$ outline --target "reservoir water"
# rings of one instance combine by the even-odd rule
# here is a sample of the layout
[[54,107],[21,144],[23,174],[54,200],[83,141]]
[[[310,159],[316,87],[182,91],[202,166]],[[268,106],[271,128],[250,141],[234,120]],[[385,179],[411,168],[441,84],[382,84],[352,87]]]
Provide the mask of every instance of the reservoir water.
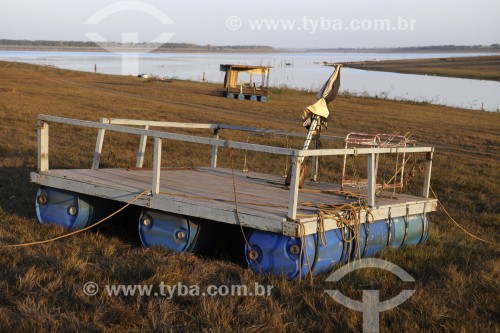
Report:
[[[127,54],[96,52],[49,52],[27,51],[0,51],[0,60],[24,62],[35,64],[54,66],[65,69],[93,72],[95,64],[99,73],[112,74],[135,75],[143,73],[172,78],[192,80],[201,80],[204,72],[208,81],[222,83],[224,75],[219,69],[219,64],[271,65],[270,85],[276,87],[285,87],[317,91],[332,72],[332,67],[322,66],[323,61],[336,63],[350,61],[423,58],[472,56],[478,54],[386,54],[364,53],[267,53],[261,54],[223,53],[163,53]],[[491,81],[379,72],[344,68],[341,74],[341,91],[359,95],[376,96],[383,98],[418,101],[479,110],[496,111],[500,110],[500,81]]]

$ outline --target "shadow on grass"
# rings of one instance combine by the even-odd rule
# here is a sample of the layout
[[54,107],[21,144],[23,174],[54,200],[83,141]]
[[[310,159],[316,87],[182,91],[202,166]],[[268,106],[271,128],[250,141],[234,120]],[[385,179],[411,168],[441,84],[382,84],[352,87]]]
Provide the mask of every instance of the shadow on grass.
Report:
[[0,168],[0,209],[6,212],[29,218],[36,218],[35,205],[35,198],[38,186],[30,183],[30,172],[34,170],[26,168]]

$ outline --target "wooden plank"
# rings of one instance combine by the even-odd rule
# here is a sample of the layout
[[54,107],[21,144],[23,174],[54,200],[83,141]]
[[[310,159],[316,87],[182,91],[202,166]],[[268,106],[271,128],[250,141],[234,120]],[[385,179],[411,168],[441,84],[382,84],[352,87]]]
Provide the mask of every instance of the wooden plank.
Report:
[[[218,146],[217,144],[214,144],[212,150],[211,162],[211,166],[212,168],[216,168],[217,164]],[[218,141],[220,138],[220,129],[216,129],[215,131],[214,138]]]
[[[232,178],[223,178],[219,176],[193,171],[176,170],[171,172],[165,172],[161,174],[161,191],[181,191],[194,194],[204,192],[209,196],[222,197],[233,199],[234,193],[233,194]],[[80,178],[90,180],[95,179],[96,181],[123,186],[132,185],[141,188],[150,181],[153,177],[152,171],[141,172],[113,169],[101,169],[99,173],[92,172],[89,170],[74,170],[60,174],[67,177]],[[282,204],[287,205],[288,191],[283,184],[283,188],[278,188],[265,183],[254,183],[239,176],[236,180],[238,186],[238,195],[249,197],[253,200],[261,199],[266,200],[271,197],[283,198]]]
[[253,127],[224,124],[219,124],[219,128],[221,129],[225,129],[237,131],[252,132],[264,134],[275,135],[279,135],[292,137],[296,137],[305,138],[307,133],[292,132],[281,130],[266,129]]
[[112,118],[108,120],[110,124],[120,125],[139,126],[163,127],[178,128],[204,129],[216,129],[220,126],[217,124],[193,123],[172,122],[158,121],[140,120],[126,119]]
[[161,165],[162,143],[162,139],[160,138],[155,138],[154,145],[154,155],[153,170],[152,191],[153,194],[159,194],[160,190],[160,181]]
[[217,144],[220,147],[233,148],[266,153],[291,156],[296,155],[298,151],[291,149],[276,147],[254,144],[238,142],[226,140],[217,140],[210,138],[189,135],[165,132],[149,130],[110,124],[101,124],[96,122],[58,117],[46,115],[39,115],[38,119],[48,122],[52,122],[92,128],[98,128],[110,130],[118,132],[140,135],[148,135],[148,136],[187,142],[209,145],[213,145]]
[[368,155],[368,160],[367,164],[368,172],[368,179],[367,198],[367,202],[368,206],[373,207],[375,206],[375,197],[376,181],[375,160],[376,158],[374,153]]
[[37,164],[37,169],[39,172],[48,171],[49,169],[49,124],[46,122],[40,120],[38,123],[38,128],[37,132],[38,138],[38,143]]
[[[145,152],[147,141],[147,135],[141,135],[140,140],[138,155],[136,163],[136,167],[141,168],[143,167],[144,160],[145,156]],[[149,125],[145,125],[143,129],[147,130],[149,129]]]
[[[167,186],[162,185],[161,190],[176,193],[204,196],[208,198],[221,199],[232,202],[234,193],[233,192],[230,170],[219,169],[221,173],[205,172],[201,172],[193,170],[185,171],[176,170],[162,175],[161,182]],[[247,201],[272,205],[280,205],[286,208],[288,205],[289,192],[284,185],[282,187],[267,183],[267,181],[260,182],[256,179],[251,178],[247,178],[240,172],[235,172],[236,179],[238,186],[238,197],[240,201]],[[307,188],[299,192],[302,201],[307,202],[313,202],[319,204],[329,204],[333,205],[351,202],[354,200],[347,200],[342,196],[335,195],[324,193],[309,193]],[[151,177],[151,172],[130,173],[130,171],[110,169],[117,174],[120,178],[125,179],[122,183],[134,183],[134,178],[141,180],[146,184]],[[419,200],[417,197],[400,194],[397,199],[385,198],[378,198],[378,202],[379,206],[385,204],[397,204],[403,202]],[[283,211],[283,209],[260,207],[258,208],[268,211]],[[105,179],[110,179],[118,182],[120,179],[107,174]],[[307,208],[302,206],[298,201],[298,210]],[[282,181],[281,177],[275,175],[274,180]],[[322,188],[329,189],[338,189],[338,186],[328,188],[322,185]],[[223,171],[227,171],[226,175]]]
[[288,214],[289,219],[295,220],[297,216],[297,208],[299,189],[300,175],[300,171],[302,159],[293,156],[292,161],[292,170],[290,184],[290,194]]
[[307,150],[302,150],[298,151],[298,156],[304,157],[313,156],[338,156],[347,154],[348,155],[366,155],[374,153],[383,154],[393,154],[406,152],[407,153],[418,153],[429,152],[434,149],[431,147],[394,147],[392,148],[359,148],[337,149],[329,149]]
[[311,180],[316,181],[317,181],[317,179],[319,168],[319,157],[317,156],[313,156],[312,159],[311,176]]
[[[113,118],[109,119],[109,124],[136,126],[144,126],[148,125],[152,127],[188,128],[197,129],[226,129],[238,131],[254,132],[258,133],[274,135],[279,135],[304,138],[306,137],[306,133],[292,132],[281,130],[266,129],[246,126],[242,126],[226,124],[216,124],[194,123],[171,122],[142,120],[126,119]],[[323,135],[322,140],[340,141],[344,142],[344,137]]]
[[[104,141],[105,133],[106,129],[98,129],[98,132],[94,154],[92,166],[91,169],[95,170],[99,169],[100,159],[102,151]],[[103,118],[101,118],[100,121],[101,123],[105,123],[109,121],[109,119]]]
[[431,186],[430,184],[431,178],[432,164],[433,156],[433,152],[428,153],[428,154],[425,166],[424,179],[424,183],[422,196],[425,198],[429,198],[429,194]]
[[[160,195],[165,195],[174,198],[179,197],[202,205],[211,204],[216,207],[229,210],[234,209],[234,193],[232,187],[232,181],[227,178],[225,191],[210,184],[206,183],[207,178],[196,178],[182,172],[176,171],[167,173],[169,177],[164,177],[165,173],[162,173]],[[240,211],[244,211],[255,214],[267,213],[282,216],[286,216],[288,191],[281,191],[284,193],[275,194],[265,197],[266,191],[260,191],[261,196],[256,196],[249,194],[237,193]],[[142,182],[135,182],[129,181],[124,183],[142,188],[141,184],[147,184],[149,178]],[[248,183],[238,184],[237,188],[248,188]],[[274,204],[283,206],[281,207],[269,207]],[[115,177],[107,177],[107,179],[115,179]],[[220,184],[219,181],[214,184]]]

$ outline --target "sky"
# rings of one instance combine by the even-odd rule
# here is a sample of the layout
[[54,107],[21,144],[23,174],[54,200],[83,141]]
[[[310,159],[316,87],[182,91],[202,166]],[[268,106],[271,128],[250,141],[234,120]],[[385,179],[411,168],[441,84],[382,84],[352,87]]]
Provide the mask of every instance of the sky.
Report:
[[283,2],[255,0],[251,1],[159,0],[1,0],[2,18],[0,22],[0,39],[103,41],[133,41],[148,42],[153,41],[218,45],[265,45],[281,48],[396,47],[438,45],[487,45],[500,43],[500,0],[453,1],[449,0],[423,0],[419,1],[395,0],[357,0],[327,1],[323,0],[301,1],[291,0]]

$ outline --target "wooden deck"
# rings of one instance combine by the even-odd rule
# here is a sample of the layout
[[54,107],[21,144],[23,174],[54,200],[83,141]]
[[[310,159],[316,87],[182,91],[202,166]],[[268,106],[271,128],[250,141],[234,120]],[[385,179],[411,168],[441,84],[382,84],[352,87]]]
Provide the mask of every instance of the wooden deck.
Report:
[[[139,206],[215,221],[234,224],[238,223],[235,209],[232,170],[222,168],[196,168],[174,169],[164,168],[161,173],[159,194],[141,197],[135,204]],[[284,185],[284,179],[279,176],[251,172],[245,173],[235,169],[236,196],[242,225],[253,228],[292,235],[297,233],[296,222],[287,221],[288,206],[290,198],[290,189]],[[150,189],[154,170],[136,168],[134,169],[87,169],[49,170],[31,174],[31,181],[38,184],[127,203],[144,190]],[[338,190],[340,185],[334,184],[310,182],[299,194],[297,209],[298,220],[305,225],[306,234],[317,233],[317,209],[303,204],[306,203],[338,205],[355,201],[344,196],[325,192],[329,190]],[[385,195],[376,198],[375,204],[370,211],[376,220],[430,212],[436,210],[436,200],[397,193],[395,198]],[[325,220],[325,230],[337,228],[336,220]],[[366,217],[362,213],[361,220],[365,221]]]

